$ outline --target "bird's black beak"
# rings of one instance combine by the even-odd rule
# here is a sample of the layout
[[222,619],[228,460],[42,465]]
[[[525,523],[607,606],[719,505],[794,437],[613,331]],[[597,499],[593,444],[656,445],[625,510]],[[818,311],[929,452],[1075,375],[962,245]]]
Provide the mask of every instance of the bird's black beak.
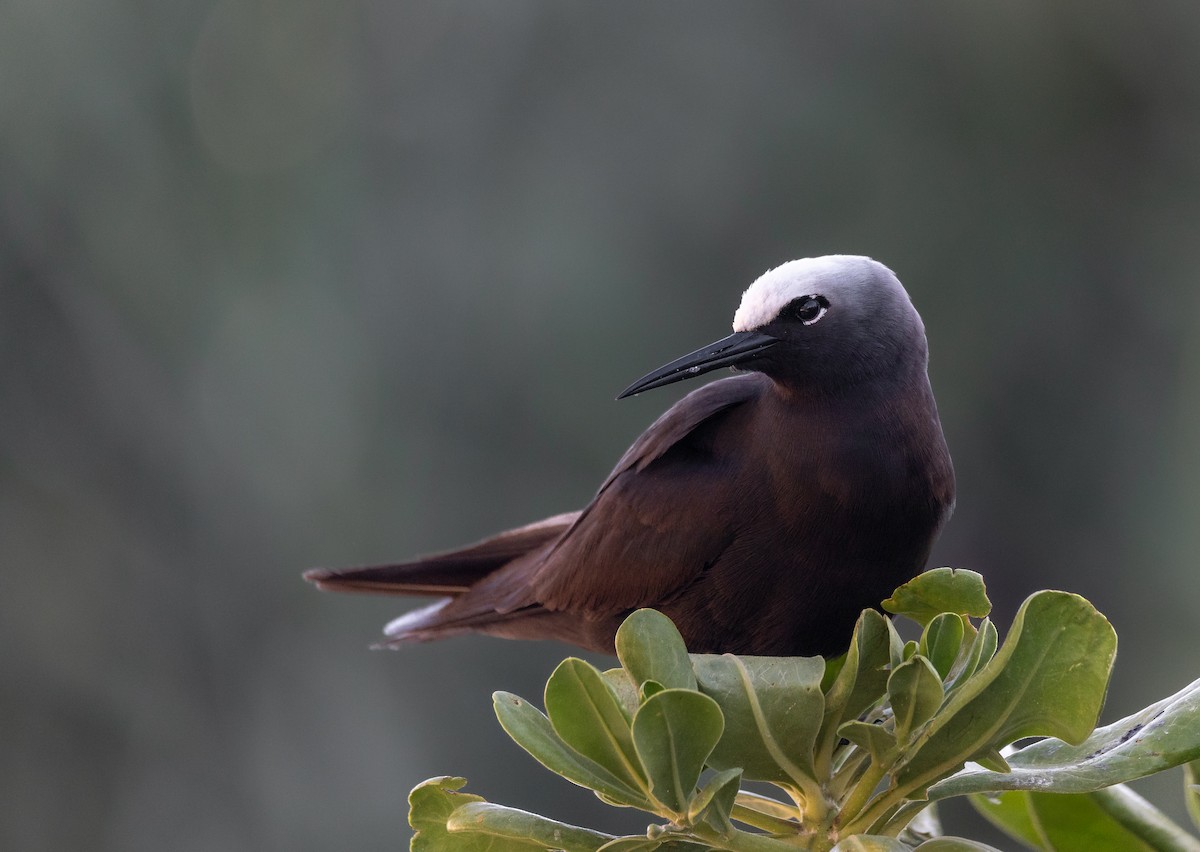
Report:
[[755,331],[745,331],[736,333],[673,361],[646,375],[632,384],[618,395],[617,400],[692,377],[726,366],[733,366],[751,360],[759,355],[766,349],[780,342],[778,338]]

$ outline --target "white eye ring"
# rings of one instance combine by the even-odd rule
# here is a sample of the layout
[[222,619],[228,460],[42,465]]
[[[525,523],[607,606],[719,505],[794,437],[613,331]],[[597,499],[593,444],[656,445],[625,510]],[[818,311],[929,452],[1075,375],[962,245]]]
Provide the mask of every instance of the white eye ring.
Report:
[[821,296],[814,295],[806,298],[795,308],[795,316],[806,326],[812,325],[821,319],[827,312],[829,305],[827,300]]

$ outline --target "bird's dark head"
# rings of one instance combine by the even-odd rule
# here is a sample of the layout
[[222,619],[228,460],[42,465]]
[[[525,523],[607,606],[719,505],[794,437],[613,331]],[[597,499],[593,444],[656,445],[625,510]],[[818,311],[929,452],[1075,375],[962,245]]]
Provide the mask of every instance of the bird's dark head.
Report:
[[680,358],[640,379],[623,392],[619,398],[701,374],[723,366],[760,371],[783,384],[817,390],[835,390],[879,377],[926,370],[927,348],[923,324],[898,278],[885,266],[864,256],[835,255],[790,261],[761,275],[745,292],[734,318],[732,335]]

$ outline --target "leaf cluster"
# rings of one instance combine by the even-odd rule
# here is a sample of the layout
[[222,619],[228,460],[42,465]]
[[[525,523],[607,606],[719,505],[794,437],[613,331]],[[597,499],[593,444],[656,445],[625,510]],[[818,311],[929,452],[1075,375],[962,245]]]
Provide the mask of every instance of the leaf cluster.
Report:
[[[1126,788],[1112,785],[1200,759],[1200,682],[1128,719],[1096,730],[1116,650],[1116,635],[1108,621],[1079,595],[1042,591],[1024,601],[1003,644],[992,622],[982,577],[970,571],[939,569],[913,579],[882,604],[886,611],[918,623],[920,639],[904,642],[891,620],[873,609],[862,612],[846,655],[835,659],[689,654],[671,620],[650,609],[632,613],[616,635],[619,667],[603,672],[577,657],[562,661],[545,685],[544,712],[518,696],[499,691],[493,698],[497,717],[508,735],[543,765],[615,806],[639,809],[657,818],[643,835],[616,837],[488,802],[462,791],[463,778],[431,778],[409,796],[414,852],[637,852],[720,849],[747,852],[795,849],[829,850],[984,849],[979,843],[941,836],[932,803],[969,794],[982,813],[1017,839],[1040,848],[1200,848],[1193,838]],[[1100,835],[1146,846],[1061,845],[1084,822]],[[745,782],[766,782],[771,796],[745,790]],[[1189,806],[1200,812],[1200,795],[1189,785]],[[1044,738],[1020,750],[1010,744],[1030,737]]]

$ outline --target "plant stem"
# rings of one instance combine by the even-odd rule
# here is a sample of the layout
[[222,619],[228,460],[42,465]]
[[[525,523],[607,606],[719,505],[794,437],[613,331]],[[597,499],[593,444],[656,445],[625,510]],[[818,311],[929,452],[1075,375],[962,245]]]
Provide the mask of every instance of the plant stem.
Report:
[[836,731],[837,725],[833,724],[828,719],[823,723],[830,728],[825,731],[822,739],[818,742],[815,750],[814,765],[816,777],[823,778],[831,776],[835,771],[833,766],[834,758],[834,753],[841,738]]
[[719,832],[703,825],[697,825],[692,828],[693,835],[719,849],[729,850],[729,852],[795,852],[799,848],[807,848],[800,845],[802,841],[798,834],[793,841],[745,832],[735,829],[731,832]]
[[842,826],[842,834],[876,833],[871,827],[882,821],[891,813],[892,809],[903,803],[905,797],[897,795],[896,790],[890,790],[880,796],[858,815]]
[[[885,775],[885,770],[873,762],[858,780],[842,807],[840,813],[844,820],[856,821],[856,817],[870,799],[876,788]],[[849,823],[843,822],[844,827]]]
[[738,804],[743,805],[752,810],[785,820],[800,820],[803,814],[798,805],[789,805],[776,799],[742,789],[737,792],[735,800]]
[[775,834],[800,833],[801,824],[759,812],[740,804],[735,804],[729,817],[744,824]]
[[1096,791],[1090,794],[1094,801],[1115,820],[1154,849],[1164,852],[1200,852],[1200,841],[1181,827],[1127,786],[1120,784]]

